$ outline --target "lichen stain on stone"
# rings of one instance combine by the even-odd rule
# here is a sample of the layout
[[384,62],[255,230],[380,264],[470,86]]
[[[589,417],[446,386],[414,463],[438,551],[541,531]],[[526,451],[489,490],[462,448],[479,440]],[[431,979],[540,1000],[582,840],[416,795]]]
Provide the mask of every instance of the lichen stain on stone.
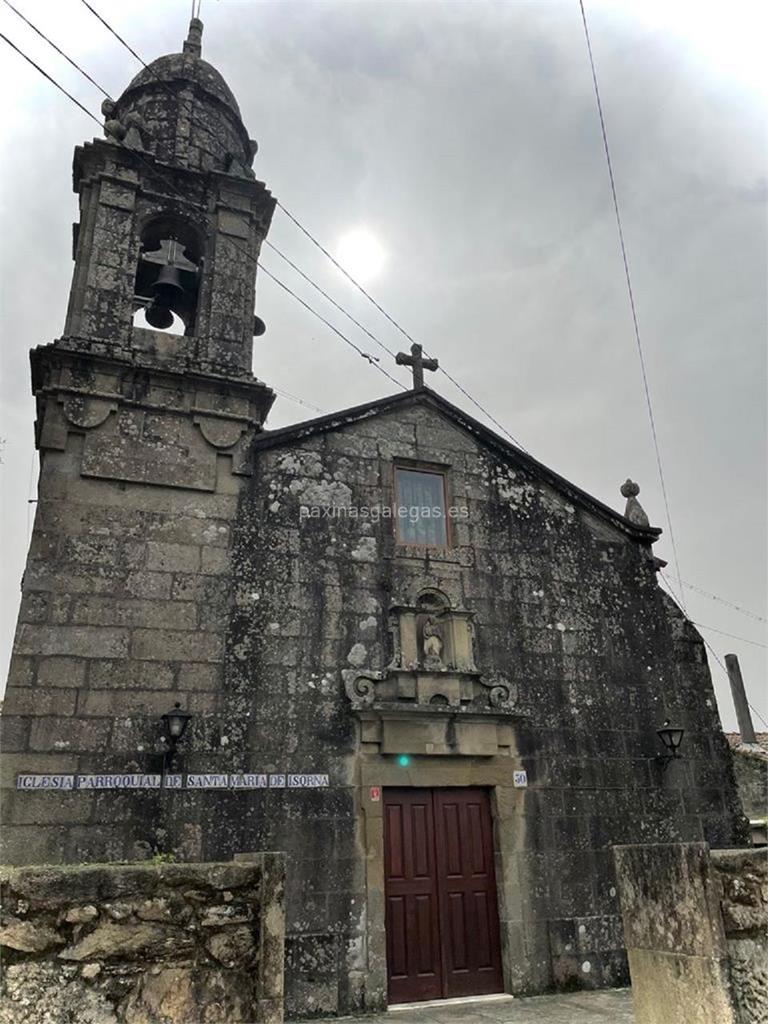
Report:
[[356,642],[347,655],[347,662],[354,667],[360,667],[364,665],[367,659],[367,650],[364,644]]
[[377,547],[375,538],[363,536],[359,539],[356,545],[350,553],[350,557],[357,562],[367,562],[374,563],[377,559]]

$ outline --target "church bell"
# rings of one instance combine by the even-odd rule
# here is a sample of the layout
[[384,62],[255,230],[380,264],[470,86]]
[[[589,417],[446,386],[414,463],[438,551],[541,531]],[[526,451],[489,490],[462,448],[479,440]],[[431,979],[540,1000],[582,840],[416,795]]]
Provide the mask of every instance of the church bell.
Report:
[[173,324],[173,312],[184,292],[179,269],[171,264],[167,264],[162,267],[152,288],[153,298],[145,313],[147,322],[153,327],[164,330]]

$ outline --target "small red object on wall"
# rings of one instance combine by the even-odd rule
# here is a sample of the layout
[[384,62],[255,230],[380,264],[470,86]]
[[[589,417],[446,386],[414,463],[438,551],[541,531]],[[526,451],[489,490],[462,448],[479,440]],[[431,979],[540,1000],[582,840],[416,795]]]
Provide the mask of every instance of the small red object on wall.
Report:
[[380,802],[381,796],[381,788],[378,786],[371,786],[370,789],[370,800],[373,802]]

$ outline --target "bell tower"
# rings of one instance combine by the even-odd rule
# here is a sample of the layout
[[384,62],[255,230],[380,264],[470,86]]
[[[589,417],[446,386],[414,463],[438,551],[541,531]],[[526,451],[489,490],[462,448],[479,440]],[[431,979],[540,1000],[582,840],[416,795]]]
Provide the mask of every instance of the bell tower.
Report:
[[[40,455],[39,497],[3,714],[4,752],[15,768],[2,804],[5,863],[133,858],[154,844],[145,812],[122,826],[84,792],[48,796],[16,788],[15,773],[152,772],[163,751],[158,717],[177,702],[193,715],[190,747],[204,750],[221,700],[226,624],[232,589],[230,538],[244,484],[251,471],[251,446],[276,396],[251,373],[253,340],[265,327],[254,311],[257,260],[276,202],[250,169],[257,148],[243,125],[237,102],[220,73],[201,57],[202,22],[193,18],[182,52],[160,57],[136,76],[116,102],[104,103],[104,137],[75,148],[73,180],[80,211],[73,237],[74,274],[63,336],[31,352],[32,386],[37,405],[35,439]],[[181,821],[178,829],[192,837],[187,855],[194,860],[197,824]],[[87,820],[99,826],[85,831],[78,826]]]
[[[237,102],[220,73],[201,58],[202,22],[193,18],[183,52],[161,57],[140,72],[116,102],[104,101],[105,137],[75,148],[73,188],[79,194],[80,218],[73,231],[74,272],[63,337],[31,353],[33,387],[38,406],[37,439],[45,463],[45,452],[64,450],[72,430],[82,437],[82,469],[91,477],[110,469],[116,479],[179,486],[195,469],[194,446],[170,441],[160,452],[153,431],[161,423],[175,440],[191,430],[233,457],[234,471],[241,471],[248,436],[261,427],[275,394],[251,374],[253,337],[266,329],[254,312],[257,260],[276,202],[250,168],[257,148],[244,127]],[[206,489],[212,486],[210,469],[204,474]]]
[[[219,72],[201,58],[202,23],[193,18],[183,52],[161,57],[139,73],[117,101],[104,101],[105,138],[75,149],[74,188],[80,199],[80,220],[74,231],[74,275],[64,334],[65,345],[133,360],[140,351],[173,356],[179,368],[239,376],[250,375],[253,334],[263,332],[263,324],[253,316],[257,259],[276,203],[264,184],[255,180],[251,165],[257,147],[244,128],[237,102]],[[163,343],[133,325],[135,311],[145,306],[149,326],[162,329],[176,322],[183,327],[184,342]]]

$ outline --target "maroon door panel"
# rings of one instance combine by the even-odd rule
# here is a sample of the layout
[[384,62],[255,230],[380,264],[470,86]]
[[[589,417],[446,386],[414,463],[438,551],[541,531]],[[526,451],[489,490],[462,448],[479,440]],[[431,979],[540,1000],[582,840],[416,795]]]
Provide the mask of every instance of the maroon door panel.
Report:
[[436,850],[440,904],[441,942],[445,997],[494,993],[503,990],[491,815],[487,792],[480,789],[435,789],[434,793]]
[[487,792],[480,789],[408,789],[385,789],[384,808],[386,926],[390,1002],[403,1002],[496,992],[503,989],[500,957],[499,928],[493,859],[492,823]]
[[438,921],[438,898],[436,876],[433,801],[429,790],[385,790],[384,813],[386,897],[385,910],[390,1002],[407,1002],[440,998],[443,989]]

